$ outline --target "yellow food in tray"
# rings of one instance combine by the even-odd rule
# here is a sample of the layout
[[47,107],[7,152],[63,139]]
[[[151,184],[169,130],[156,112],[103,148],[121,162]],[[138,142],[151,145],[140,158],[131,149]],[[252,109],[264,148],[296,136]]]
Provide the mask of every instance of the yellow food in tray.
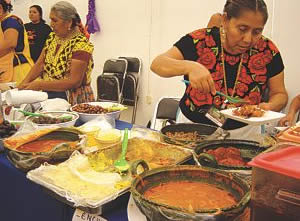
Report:
[[119,192],[125,188],[129,188],[131,180],[126,177],[121,177],[117,172],[99,172],[93,169],[89,161],[87,156],[78,153],[75,154],[67,161],[58,165],[44,165],[28,173],[28,178],[39,183],[40,184],[49,188],[63,197],[71,199],[80,205],[84,205],[88,204],[91,205],[99,203],[99,201],[106,200],[107,198],[117,196]]
[[134,138],[129,140],[128,150],[126,155],[126,159],[131,162],[140,159],[144,160],[149,164],[150,168],[155,168],[170,165],[174,165],[187,158],[190,154],[181,149],[176,146],[162,143],[154,141],[136,138]]
[[[127,149],[126,160],[131,163],[137,160],[145,160],[151,169],[164,166],[177,164],[185,160],[192,155],[191,153],[177,146],[163,143],[156,141],[139,138],[135,137],[128,140],[128,147]],[[115,160],[119,159],[121,152],[121,141],[119,143],[98,151],[88,156],[90,157],[95,157],[100,154],[101,156],[103,153],[106,158]]]
[[108,158],[102,153],[97,153],[99,154],[92,154],[88,155],[88,160],[92,168],[96,171],[102,171],[112,166],[114,161],[113,160]]

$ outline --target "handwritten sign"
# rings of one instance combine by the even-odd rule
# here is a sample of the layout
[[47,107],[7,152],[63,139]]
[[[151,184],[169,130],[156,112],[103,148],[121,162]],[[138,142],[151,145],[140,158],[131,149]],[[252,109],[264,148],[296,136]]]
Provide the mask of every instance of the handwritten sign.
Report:
[[88,213],[83,211],[79,209],[76,209],[73,216],[72,221],[108,221],[102,217],[98,215]]

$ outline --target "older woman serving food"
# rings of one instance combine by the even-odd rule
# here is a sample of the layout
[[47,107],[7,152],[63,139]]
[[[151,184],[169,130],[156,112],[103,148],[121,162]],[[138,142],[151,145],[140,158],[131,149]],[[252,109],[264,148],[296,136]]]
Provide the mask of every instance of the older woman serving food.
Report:
[[[183,75],[190,83],[186,85],[186,90],[180,102],[181,120],[187,122],[189,121],[210,124],[214,123],[205,117],[206,110],[213,104],[219,109],[228,108],[228,104],[223,96],[216,94],[217,90],[227,95],[248,100],[250,104],[255,104],[266,110],[280,111],[286,104],[288,98],[284,83],[284,65],[279,51],[273,42],[269,39],[262,35],[263,30],[268,18],[267,6],[263,0],[227,0],[221,19],[221,27],[216,27],[196,30],[188,34],[175,43],[173,47],[164,53],[156,57],[152,63],[151,68],[155,73],[162,77],[170,77]],[[246,124],[231,120],[227,120],[223,129],[234,129],[246,126]],[[262,103],[262,96],[267,86],[269,89],[269,98],[268,102]]]

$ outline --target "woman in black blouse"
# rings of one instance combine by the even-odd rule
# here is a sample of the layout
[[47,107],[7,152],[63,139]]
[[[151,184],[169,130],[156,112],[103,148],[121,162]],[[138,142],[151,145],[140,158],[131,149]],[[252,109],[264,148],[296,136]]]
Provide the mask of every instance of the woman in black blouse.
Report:
[[30,23],[26,23],[25,26],[28,36],[28,38],[30,46],[30,51],[32,59],[36,62],[44,46],[46,40],[49,34],[52,30],[49,25],[45,24],[45,20],[42,17],[43,13],[42,8],[38,5],[34,5],[30,7],[29,13],[29,17],[31,21]]
[[[284,65],[279,51],[273,42],[261,34],[268,19],[267,7],[264,0],[227,0],[224,8],[223,15],[219,15],[210,22],[209,26],[210,28],[198,29],[184,36],[174,44],[172,48],[158,56],[154,59],[151,66],[151,70],[162,77],[182,76],[191,83],[186,85],[186,89],[181,99],[180,104],[181,115],[183,115],[183,120],[199,123],[215,124],[204,116],[206,111],[213,105],[219,109],[223,109],[230,108],[226,99],[222,96],[217,95],[215,91],[219,91],[230,96],[248,100],[251,104],[255,104],[266,110],[280,111],[286,104],[288,98],[284,83]],[[245,124],[231,120],[227,120],[223,128],[228,130],[232,130],[243,127],[247,129]],[[262,102],[262,96],[267,86],[269,89],[269,98],[268,102]],[[221,27],[212,27],[221,24]]]

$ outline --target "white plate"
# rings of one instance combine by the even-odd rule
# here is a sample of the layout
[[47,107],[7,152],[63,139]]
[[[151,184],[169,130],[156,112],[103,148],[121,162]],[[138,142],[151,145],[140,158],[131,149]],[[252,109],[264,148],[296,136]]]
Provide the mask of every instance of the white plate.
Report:
[[130,195],[130,196],[127,208],[128,220],[131,221],[147,221],[146,216],[142,214],[142,213],[136,205],[133,199],[132,195]]
[[284,117],[285,115],[286,114],[272,111],[265,111],[264,115],[261,117],[256,117],[244,118],[237,116],[233,115],[233,111],[238,108],[234,108],[230,109],[222,110],[221,113],[225,115],[225,117],[232,119],[249,124],[250,125],[261,125],[267,123],[276,121]]

